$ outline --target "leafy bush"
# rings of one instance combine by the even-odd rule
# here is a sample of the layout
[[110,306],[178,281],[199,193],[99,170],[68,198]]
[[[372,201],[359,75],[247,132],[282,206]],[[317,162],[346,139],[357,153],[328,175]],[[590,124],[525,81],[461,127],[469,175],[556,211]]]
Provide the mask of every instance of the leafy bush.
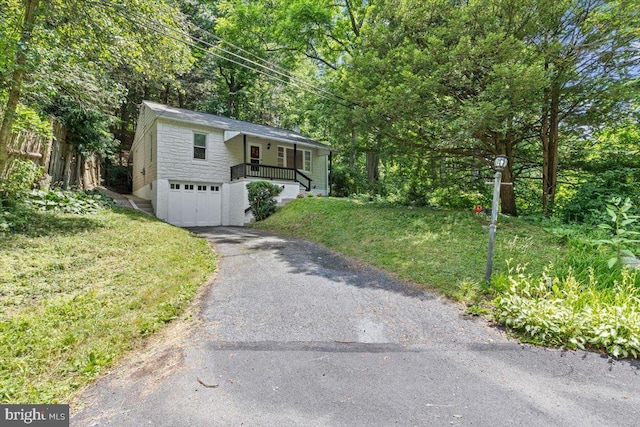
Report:
[[599,287],[595,276],[591,274],[588,283],[580,283],[571,273],[564,279],[552,278],[546,273],[539,277],[534,277],[525,274],[524,268],[519,268],[509,276],[510,287],[495,299],[495,317],[498,322],[523,333],[525,337],[538,344],[584,349],[590,347],[603,349],[614,357],[637,357],[640,352],[640,289],[635,285],[636,273],[624,268],[622,274],[622,280],[614,284],[613,288],[603,289]]
[[268,217],[276,211],[276,202],[275,198],[282,192],[282,188],[276,185],[266,181],[255,181],[247,184],[249,204],[252,213],[256,221],[262,221]]
[[445,188],[438,188],[433,191],[429,200],[429,204],[434,207],[444,209],[471,209],[475,206],[481,204],[486,200],[483,195],[476,191],[470,190],[466,190],[456,185]]
[[88,214],[94,214],[113,203],[111,199],[94,192],[49,190],[33,190],[29,192],[24,192],[19,201],[4,207],[0,206],[0,233],[7,232],[19,232],[36,229],[40,226],[36,222],[43,219],[33,214],[35,212],[62,213],[79,215]]
[[50,121],[31,108],[18,103],[15,117],[12,128],[13,132],[25,131],[29,131],[33,132],[40,137],[45,139],[49,139],[53,137],[52,128]]
[[640,216],[628,213],[633,209],[633,204],[628,197],[624,201],[620,198],[612,198],[609,204],[606,205],[606,210],[609,217],[609,221],[598,226],[611,234],[605,239],[596,240],[597,244],[605,245],[614,251],[615,255],[609,259],[608,264],[610,268],[617,264],[622,265],[625,257],[635,257],[635,254],[631,250],[640,240],[631,238],[640,234],[640,232],[636,231],[630,228],[639,220]]
[[358,193],[366,191],[366,178],[364,174],[350,168],[345,165],[336,165],[332,171],[332,194],[338,197],[346,197],[353,193]]
[[72,191],[50,190],[46,191],[40,190],[33,190],[25,200],[25,204],[37,210],[44,211],[51,211],[81,215],[82,214],[91,214],[95,213],[100,209],[112,203],[111,199],[106,198],[98,193],[81,191]]
[[[633,168],[622,168],[615,170],[605,170],[593,175],[590,179],[582,184],[571,198],[561,205],[559,211],[562,219],[566,222],[583,222],[593,224],[600,224],[608,219],[604,214],[607,204],[612,197],[630,198],[634,200],[640,199],[640,170]],[[634,208],[631,214],[640,214],[639,208]]]
[[25,194],[34,187],[38,180],[42,175],[42,169],[32,162],[16,159],[11,164],[8,175],[5,179],[0,179],[0,207],[13,205],[18,200],[24,197]]
[[104,185],[110,188],[118,190],[124,193],[131,192],[132,185],[130,171],[128,166],[117,165],[107,160],[105,167],[105,176]]

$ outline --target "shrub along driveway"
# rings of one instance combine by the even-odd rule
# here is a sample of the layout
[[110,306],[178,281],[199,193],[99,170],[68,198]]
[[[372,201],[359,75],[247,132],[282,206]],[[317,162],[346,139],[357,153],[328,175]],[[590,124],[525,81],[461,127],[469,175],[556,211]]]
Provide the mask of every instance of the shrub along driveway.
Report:
[[640,415],[640,366],[637,362],[613,361],[599,354],[534,348],[513,342],[481,320],[466,317],[460,308],[433,295],[416,291],[378,271],[355,265],[313,244],[250,229],[220,227],[194,230],[212,241],[220,256],[218,276],[206,289],[191,320],[178,322],[158,341],[125,362],[79,397],[71,425],[250,426],[492,425],[636,425]]

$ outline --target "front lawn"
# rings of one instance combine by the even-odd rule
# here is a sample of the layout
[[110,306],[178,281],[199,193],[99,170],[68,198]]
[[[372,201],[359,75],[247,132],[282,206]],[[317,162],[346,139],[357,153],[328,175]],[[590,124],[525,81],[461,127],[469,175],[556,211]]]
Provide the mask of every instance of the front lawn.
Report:
[[263,222],[255,223],[256,227],[313,240],[339,252],[381,268],[421,288],[435,290],[467,304],[469,313],[488,315],[517,333],[522,340],[542,345],[604,350],[615,357],[637,357],[640,353],[640,280],[635,271],[614,266],[610,269],[611,248],[597,244],[603,233],[594,228],[532,222],[503,216],[499,218],[494,261],[494,275],[490,286],[484,282],[488,237],[488,218],[482,214],[405,207],[382,203],[363,203],[355,200],[327,198],[306,198],[293,201]]
[[206,241],[187,232],[135,211],[115,208],[99,210],[96,214],[73,215],[30,212],[29,224],[20,231],[0,233],[0,403],[66,403],[75,391],[95,378],[102,370],[112,365],[125,353],[140,344],[143,339],[180,314],[187,305],[199,286],[204,283],[215,268],[215,258]]
[[[435,289],[450,297],[459,297],[469,283],[478,284],[484,275],[487,256],[488,235],[486,215],[469,212],[439,211],[423,208],[411,208],[387,204],[363,203],[348,199],[324,198],[296,199],[265,221],[256,223],[256,227],[279,232],[316,241],[339,252],[362,260],[396,274],[403,279],[425,288]],[[516,219],[500,216],[499,221],[494,266],[496,275],[508,273],[507,259],[510,265],[527,264],[531,272],[541,272],[550,263],[554,263],[567,252],[557,237],[532,224]]]

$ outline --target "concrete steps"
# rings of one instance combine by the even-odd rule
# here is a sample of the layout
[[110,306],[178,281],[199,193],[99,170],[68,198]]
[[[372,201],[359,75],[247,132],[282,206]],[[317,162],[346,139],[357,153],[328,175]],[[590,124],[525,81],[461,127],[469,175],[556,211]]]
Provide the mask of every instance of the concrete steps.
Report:
[[141,211],[153,216],[155,215],[151,201],[132,197],[131,198],[130,196],[129,201],[134,208]]

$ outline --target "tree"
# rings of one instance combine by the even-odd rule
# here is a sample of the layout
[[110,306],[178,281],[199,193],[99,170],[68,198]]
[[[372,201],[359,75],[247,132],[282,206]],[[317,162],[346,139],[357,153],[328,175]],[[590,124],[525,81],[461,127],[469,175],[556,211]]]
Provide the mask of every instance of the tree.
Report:
[[2,122],[0,126],[0,174],[1,176],[6,167],[8,160],[8,153],[9,143],[12,131],[12,127],[21,93],[24,78],[27,71],[32,35],[37,18],[36,12],[39,5],[39,0],[25,0],[24,9],[24,16],[22,22],[19,40],[14,50],[15,59],[10,70],[11,77],[9,81],[9,86],[7,103],[3,111],[3,115]]
[[0,28],[15,28],[20,37],[8,37],[13,58],[5,63],[5,68],[0,70],[7,81],[8,94],[0,134],[0,169],[6,165],[8,143],[17,106],[21,100],[44,106],[53,99],[62,96],[73,100],[80,106],[112,114],[120,103],[123,86],[112,79],[112,72],[125,63],[130,66],[133,74],[159,81],[189,69],[191,58],[178,33],[169,38],[148,28],[161,29],[165,32],[181,28],[181,13],[164,1],[146,0],[142,1],[124,0],[120,2],[89,2],[56,0],[42,3],[38,0],[9,0],[16,11],[22,11],[22,19]]
[[547,214],[552,211],[557,189],[558,165],[558,151],[563,123],[566,132],[576,127],[588,126],[592,127],[602,123],[608,116],[619,114],[627,108],[629,100],[634,96],[628,85],[637,78],[636,70],[640,38],[637,4],[631,1],[576,0],[548,1],[539,2],[537,13],[537,31],[528,38],[528,42],[537,48],[543,57],[549,85],[545,88],[539,133],[543,149],[543,209]]
[[[524,43],[521,34],[529,27],[524,8],[504,11],[499,3],[474,2],[458,5],[445,1],[381,1],[363,31],[363,43],[354,60],[350,98],[358,99],[363,123],[381,134],[381,140],[395,156],[413,153],[427,159],[443,159],[448,156],[471,157],[488,165],[497,154],[506,154],[510,159],[510,167],[504,171],[505,184],[513,184],[515,179],[514,169],[518,146],[529,142],[532,136],[530,127],[539,108],[535,101],[544,86],[541,62],[535,51]],[[514,185],[505,185],[502,189],[502,212],[516,214]],[[428,168],[432,162],[412,163]]]
[[[505,184],[501,190],[503,212],[515,215],[517,211],[514,184],[519,173],[536,168],[543,176],[546,209],[557,183],[558,147],[562,131],[598,125],[606,115],[621,111],[629,97],[620,92],[634,78],[631,59],[638,55],[637,13],[633,13],[631,2],[582,1],[578,0],[550,1],[471,1],[459,3],[442,0],[380,0],[363,28],[361,47],[357,50],[346,81],[349,98],[357,100],[362,127],[381,136],[374,138],[383,151],[399,153],[417,153],[425,158],[449,155],[475,158],[488,165],[496,154],[506,154],[510,165],[504,172]],[[531,150],[538,143],[543,149]]]

